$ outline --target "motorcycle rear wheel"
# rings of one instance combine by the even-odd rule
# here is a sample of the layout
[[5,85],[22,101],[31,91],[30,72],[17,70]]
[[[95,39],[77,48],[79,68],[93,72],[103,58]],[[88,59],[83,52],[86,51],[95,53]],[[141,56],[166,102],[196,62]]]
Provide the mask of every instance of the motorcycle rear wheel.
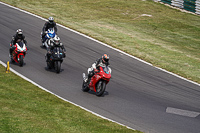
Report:
[[104,81],[99,81],[96,87],[96,96],[102,96],[106,88],[106,82]]

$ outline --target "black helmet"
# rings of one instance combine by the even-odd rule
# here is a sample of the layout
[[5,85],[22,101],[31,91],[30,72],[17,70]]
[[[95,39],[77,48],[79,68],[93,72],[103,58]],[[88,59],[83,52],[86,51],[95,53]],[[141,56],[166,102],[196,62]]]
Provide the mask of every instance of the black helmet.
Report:
[[50,24],[53,24],[54,20],[54,18],[53,17],[49,17],[49,19],[48,19]]
[[102,56],[102,62],[104,63],[108,63],[109,59],[109,55],[105,54]]
[[16,32],[16,33],[18,37],[22,37],[23,33],[24,32],[20,29],[19,28]]

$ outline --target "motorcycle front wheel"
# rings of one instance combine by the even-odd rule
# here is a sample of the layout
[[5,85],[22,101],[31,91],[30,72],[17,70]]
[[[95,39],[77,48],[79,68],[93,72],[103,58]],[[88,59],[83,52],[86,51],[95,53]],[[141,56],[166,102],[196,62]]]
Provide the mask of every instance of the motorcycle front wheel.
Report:
[[19,65],[22,67],[24,63],[23,60],[23,55],[20,55],[19,58]]
[[60,73],[61,66],[61,62],[59,61],[55,61],[55,68],[57,73]]
[[96,96],[101,96],[104,92],[106,88],[106,82],[104,81],[99,81],[96,87]]

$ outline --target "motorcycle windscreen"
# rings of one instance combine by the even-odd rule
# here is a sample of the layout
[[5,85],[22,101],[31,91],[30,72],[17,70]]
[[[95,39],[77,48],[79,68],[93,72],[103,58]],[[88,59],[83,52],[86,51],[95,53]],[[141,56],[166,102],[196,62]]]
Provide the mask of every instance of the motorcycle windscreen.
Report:
[[109,67],[108,66],[104,66],[102,67],[104,72],[107,74],[109,74]]
[[53,28],[49,28],[51,29],[48,29],[48,36],[52,38],[56,37],[55,36],[55,32]]
[[22,48],[23,48],[24,44],[21,40],[19,43],[18,41],[18,45]]

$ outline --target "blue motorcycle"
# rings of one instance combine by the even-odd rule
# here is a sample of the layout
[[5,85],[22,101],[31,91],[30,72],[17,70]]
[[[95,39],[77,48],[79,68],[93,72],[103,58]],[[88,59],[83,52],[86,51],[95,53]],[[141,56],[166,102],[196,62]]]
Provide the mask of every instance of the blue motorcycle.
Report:
[[[44,47],[48,48],[50,44],[50,39],[54,38],[56,34],[54,29],[52,28],[51,28],[47,30],[46,33],[46,34],[44,38],[45,41],[44,42],[42,45]],[[41,39],[43,39],[42,36],[42,32],[41,35]]]

